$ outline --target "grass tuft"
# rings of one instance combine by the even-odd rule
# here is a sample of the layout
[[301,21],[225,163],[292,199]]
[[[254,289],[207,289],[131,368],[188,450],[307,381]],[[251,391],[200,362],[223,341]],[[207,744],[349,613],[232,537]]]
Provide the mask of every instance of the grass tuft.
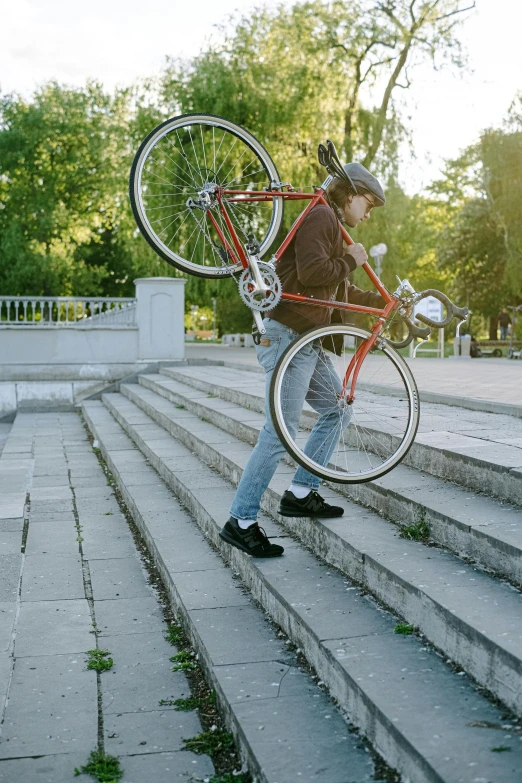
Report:
[[502,752],[511,751],[511,747],[509,746],[498,746],[491,749],[493,753],[494,752],[500,753]]
[[183,409],[183,410],[185,409],[185,405],[181,404],[177,404],[174,406],[178,409]]
[[170,658],[170,661],[174,662],[175,665],[172,667],[172,671],[194,671],[197,667],[197,662],[193,658],[190,652],[186,651],[181,651],[175,655]]
[[87,664],[87,669],[99,672],[105,671],[111,669],[113,665],[113,659],[109,657],[111,654],[108,650],[95,649],[87,651],[89,658]]
[[415,524],[403,526],[400,533],[400,538],[423,542],[428,542],[430,535],[430,526],[423,517]]
[[409,624],[398,622],[394,629],[394,633],[404,635],[410,635],[414,634],[415,630],[414,626]]
[[233,746],[234,738],[229,732],[207,731],[188,739],[183,739],[186,749],[198,754],[212,755],[227,750]]
[[208,696],[203,698],[195,697],[190,697],[186,699],[166,700],[159,701],[160,706],[174,706],[177,711],[191,711],[199,709],[206,706],[214,705],[216,702],[216,695],[214,690]]
[[183,640],[183,632],[182,627],[176,624],[172,624],[168,626],[165,636],[165,638],[170,644],[175,645],[180,644]]
[[226,774],[213,777],[207,783],[248,783],[251,779],[247,774],[227,773]]
[[74,769],[75,777],[83,773],[91,776],[101,783],[117,783],[123,775],[123,771],[120,767],[118,758],[106,755],[103,751],[96,750],[91,752],[89,761],[86,766],[82,766],[81,770]]

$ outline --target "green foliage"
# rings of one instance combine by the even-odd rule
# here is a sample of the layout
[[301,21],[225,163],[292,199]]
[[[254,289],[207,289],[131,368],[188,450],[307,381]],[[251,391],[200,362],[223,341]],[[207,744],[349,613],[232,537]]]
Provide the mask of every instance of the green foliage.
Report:
[[187,739],[183,739],[186,749],[198,754],[203,754],[212,755],[227,750],[233,746],[233,737],[230,733],[217,731],[206,731],[192,738]]
[[172,667],[172,671],[194,671],[197,667],[197,663],[194,659],[192,655],[189,651],[181,651],[175,655],[170,658],[170,661],[174,662],[174,666]]
[[522,120],[511,113],[507,124],[510,130],[491,130],[484,132],[478,144],[471,146],[458,160],[449,162],[447,169],[447,177],[435,186],[442,198],[445,192],[456,202],[456,209],[450,210],[448,226],[441,236],[437,251],[439,267],[451,275],[453,292],[460,301],[493,320],[504,305],[521,303],[522,299],[522,276],[520,272],[520,263],[522,259],[522,180],[518,173],[522,167]]
[[394,633],[401,635],[410,635],[414,634],[415,630],[415,626],[400,622],[396,624],[394,629]]
[[105,671],[111,669],[114,663],[113,659],[109,657],[111,654],[108,650],[95,649],[87,651],[89,658],[87,664],[87,669],[99,672]]
[[118,759],[98,750],[91,752],[89,761],[86,766],[82,766],[81,770],[74,768],[74,774],[78,776],[83,773],[91,776],[101,783],[116,783],[123,775],[123,771],[120,767]]
[[425,542],[429,541],[430,531],[430,527],[423,517],[418,521],[411,525],[402,525],[399,537],[404,539]]
[[169,625],[165,634],[165,638],[169,643],[173,645],[177,645],[182,642],[184,637],[183,630],[181,626],[174,623]]

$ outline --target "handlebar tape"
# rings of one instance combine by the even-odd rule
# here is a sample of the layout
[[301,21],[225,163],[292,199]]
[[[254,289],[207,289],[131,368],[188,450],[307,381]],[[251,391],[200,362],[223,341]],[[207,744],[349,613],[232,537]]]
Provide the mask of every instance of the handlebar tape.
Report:
[[434,297],[444,304],[448,312],[446,318],[440,321],[436,321],[422,314],[417,314],[416,319],[430,326],[436,328],[441,328],[448,325],[452,321],[454,317],[464,321],[468,314],[468,308],[457,308],[446,295],[441,292],[434,289],[428,289],[423,292],[417,301],[430,296]]
[[424,328],[415,326],[409,318],[403,316],[403,319],[407,326],[408,330],[408,335],[402,342],[396,342],[389,340],[386,341],[395,349],[407,347],[414,338],[418,337],[422,339],[427,339],[431,332],[430,328]]

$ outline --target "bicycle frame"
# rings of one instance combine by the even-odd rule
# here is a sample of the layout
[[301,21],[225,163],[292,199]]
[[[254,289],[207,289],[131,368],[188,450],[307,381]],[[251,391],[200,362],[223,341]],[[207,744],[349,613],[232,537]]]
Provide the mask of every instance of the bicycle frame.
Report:
[[[277,264],[294,237],[306,215],[318,204],[329,206],[325,198],[325,191],[322,187],[316,189],[314,193],[306,193],[299,191],[288,190],[254,191],[217,189],[216,196],[219,208],[231,237],[233,248],[230,244],[210,210],[206,212],[227,251],[235,263],[241,263],[243,269],[253,268],[254,279],[258,277],[257,258],[246,253],[239,239],[227,212],[223,196],[229,203],[241,203],[266,202],[276,198],[287,200],[309,200],[309,204],[297,218],[284,241],[273,256]],[[346,371],[343,381],[341,397],[346,400],[347,404],[352,404],[355,398],[355,388],[362,363],[377,341],[387,319],[399,303],[398,299],[390,295],[368,263],[364,262],[362,268],[386,303],[383,309],[327,300],[320,300],[302,295],[282,292],[281,300],[307,304],[339,310],[345,310],[368,314],[378,318],[371,330],[372,336],[358,347],[353,356]],[[339,223],[341,233],[347,245],[355,244],[343,225]],[[351,376],[350,393],[346,392]]]

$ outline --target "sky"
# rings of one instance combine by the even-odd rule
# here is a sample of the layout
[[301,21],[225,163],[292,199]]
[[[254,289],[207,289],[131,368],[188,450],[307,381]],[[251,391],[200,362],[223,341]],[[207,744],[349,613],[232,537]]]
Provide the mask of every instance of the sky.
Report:
[[[72,3],[68,0],[0,0],[0,93],[16,91],[28,96],[39,85],[50,79],[71,85],[83,85],[88,77],[98,79],[108,88],[127,85],[139,78],[154,75],[160,71],[167,55],[189,57],[198,53],[220,22],[239,8],[243,12],[254,6],[275,6],[273,2],[259,0],[255,3],[236,0],[200,0],[190,3],[180,0],[90,0],[86,3]],[[456,157],[461,149],[475,141],[484,128],[500,125],[517,90],[522,90],[522,0],[477,0],[477,6],[462,28],[460,37],[469,56],[469,66],[463,74],[456,75],[454,71],[433,71],[430,65],[416,67],[410,74],[413,84],[408,92],[405,110],[409,120],[416,158],[402,167],[402,183],[408,192],[417,192],[438,176],[444,159]]]

